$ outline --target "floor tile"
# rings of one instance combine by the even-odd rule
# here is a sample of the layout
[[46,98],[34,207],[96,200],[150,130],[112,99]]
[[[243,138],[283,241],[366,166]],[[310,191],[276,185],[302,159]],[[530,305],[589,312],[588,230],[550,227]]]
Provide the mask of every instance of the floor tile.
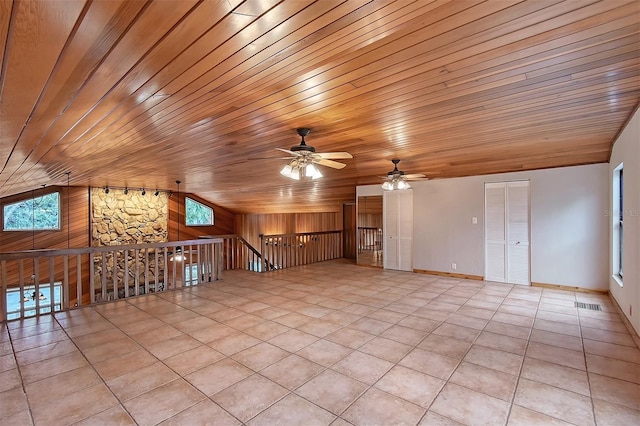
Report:
[[367,385],[363,383],[331,370],[326,370],[296,390],[296,393],[304,398],[337,415],[341,413],[357,398],[367,389]]
[[412,349],[412,346],[408,345],[389,339],[381,337],[376,337],[358,349],[359,351],[396,364],[399,361]]
[[303,332],[322,338],[343,327],[338,324],[328,321],[320,319],[315,319],[311,321],[298,327],[297,329]]
[[370,385],[374,383],[388,371],[394,364],[381,359],[358,351],[354,351],[338,362],[330,368],[345,375]]
[[591,396],[587,374],[585,371],[568,367],[562,365],[527,357],[524,361],[521,377],[567,390],[587,396]]
[[454,383],[475,391],[509,402],[511,402],[517,383],[517,376],[472,364],[463,361],[458,367],[450,378],[449,383]]
[[591,390],[592,399],[600,399],[615,404],[621,405],[635,410],[639,409],[640,393],[640,385],[633,383],[592,373],[588,373]]
[[3,392],[12,389],[21,387],[22,382],[20,374],[17,368],[14,368],[0,373],[0,392]]
[[471,346],[471,342],[464,341],[445,336],[434,334],[429,334],[418,346],[419,348],[444,355],[456,359],[461,360],[465,355]]
[[128,425],[135,426],[135,422],[122,406],[118,404],[106,410],[86,418],[77,423],[73,424],[76,426],[115,425],[119,425],[123,426]]
[[[15,357],[19,365],[21,366],[67,354],[77,351],[78,349],[71,340],[63,340],[60,341],[15,353]],[[13,358],[13,353],[8,354]]]
[[402,359],[398,365],[404,366],[415,370],[444,380],[448,379],[458,365],[459,360],[432,352],[416,348],[409,353],[406,357]]
[[405,367],[399,366],[395,366],[376,383],[375,387],[386,392],[422,407],[427,408],[435,398],[444,385],[445,381]]
[[255,371],[258,371],[284,358],[290,354],[286,351],[268,343],[264,342],[237,353],[232,356],[233,359],[250,368]]
[[331,424],[336,417],[335,415],[317,406],[294,394],[290,394],[267,409],[251,420],[248,424],[250,426],[270,426],[278,424],[289,425],[322,426]]
[[582,327],[582,336],[586,339],[594,340],[604,342],[627,346],[634,348],[636,347],[635,343],[631,337],[628,333],[622,333],[586,327]]
[[570,336],[563,334],[535,329],[532,331],[530,339],[531,341],[564,348],[579,351],[583,351],[582,340],[580,337]]
[[433,334],[449,337],[459,340],[469,342],[473,342],[481,332],[479,330],[447,323],[443,323],[434,330],[433,329]]
[[596,422],[600,425],[636,425],[640,424],[640,411],[614,404],[598,399],[593,400]]
[[525,356],[529,357],[554,363],[577,369],[586,370],[584,356],[582,352],[534,342],[530,342]]
[[268,342],[284,350],[291,352],[296,352],[301,349],[318,340],[318,337],[295,329],[293,329],[279,335],[269,340]]
[[557,322],[540,319],[536,319],[533,326],[534,329],[542,330],[551,332],[555,333],[564,334],[572,336],[581,337],[581,331],[579,326],[575,325]]
[[409,402],[375,388],[371,388],[343,413],[341,417],[356,425],[370,425],[374,424],[389,425],[408,425],[417,424],[425,410],[418,406]]
[[288,390],[269,380],[257,374],[254,374],[216,394],[211,397],[213,401],[239,419],[244,423],[280,399],[288,393]]
[[587,353],[599,355],[634,363],[640,364],[640,349],[630,347],[586,339],[584,339],[584,351]]
[[591,354],[586,354],[587,371],[601,375],[640,384],[640,365],[633,363]]
[[[28,396],[31,405],[38,405],[61,398],[98,384],[103,382],[91,366],[86,366],[25,385],[25,390]],[[50,391],[56,388],[55,392]]]
[[336,331],[326,336],[325,339],[341,345],[348,347],[352,349],[356,349],[361,346],[373,339],[375,336],[371,334],[363,332],[359,330],[353,329],[347,327]]
[[236,383],[253,374],[252,370],[242,365],[231,359],[227,358],[196,371],[186,376],[185,379],[206,395],[210,396]]
[[183,379],[177,379],[136,397],[130,400],[124,402],[124,406],[138,424],[156,424],[163,421],[205,399],[204,395],[197,390]]
[[198,346],[199,347],[186,351],[164,360],[164,364],[180,375],[184,376],[197,370],[221,360],[225,358],[224,355],[205,345]]
[[158,362],[117,378],[107,381],[107,384],[113,393],[117,396],[120,401],[124,401],[149,391],[157,387],[165,384],[178,378],[178,375],[161,362]]
[[477,345],[509,352],[520,355],[524,355],[527,345],[527,340],[517,338],[494,333],[483,330],[474,344]]
[[205,425],[226,426],[241,426],[240,422],[216,404],[208,399],[206,399],[192,406],[160,423],[163,426]]
[[510,415],[507,424],[509,426],[570,426],[575,423],[568,423],[527,408],[514,404],[511,409]]
[[30,383],[34,382],[88,365],[87,360],[78,352],[71,352],[71,353],[30,364],[21,367],[21,373],[24,383]]
[[35,424],[58,425],[71,424],[101,412],[110,407],[117,405],[118,401],[102,382],[82,390],[78,393],[71,394],[39,405],[31,406]]
[[531,332],[531,329],[528,327],[524,327],[507,324],[502,322],[494,321],[489,321],[487,325],[484,330],[485,331],[521,339],[528,339]]
[[413,346],[416,345],[426,337],[430,333],[426,331],[418,330],[413,328],[407,327],[400,325],[394,325],[381,334],[381,337],[387,338],[402,343]]
[[[434,412],[463,424],[472,425],[481,423],[487,425],[504,425],[506,421],[510,404],[507,402],[466,388],[452,383],[448,383],[433,403],[430,409]],[[482,419],[479,423],[478,419]]]
[[272,380],[285,388],[292,390],[296,388],[316,375],[325,368],[320,365],[294,354],[292,354],[261,371],[260,374]]
[[575,422],[578,418],[581,424],[595,424],[593,414],[590,398],[581,395],[544,384],[521,378],[519,382],[514,400],[514,404],[545,414],[549,416],[569,422]]
[[239,332],[239,331],[209,343],[208,346],[225,355],[230,356],[236,353],[256,345],[256,344],[261,343],[261,340],[243,332]]
[[325,366],[329,366],[334,364],[352,352],[351,349],[333,342],[321,339],[297,352],[297,355],[301,356],[321,365]]
[[162,360],[197,347],[202,345],[202,343],[188,335],[184,334],[158,343],[147,346],[147,350],[159,359]]
[[15,387],[8,390],[0,391],[0,418],[4,419],[22,412],[28,411],[29,407],[27,403],[27,397],[21,387]]
[[159,360],[144,349],[140,349],[117,357],[112,358],[93,364],[93,366],[103,379],[107,381],[126,374],[134,372],[137,370],[155,363]]
[[419,426],[460,426],[462,424],[429,410],[425,414],[418,425]]
[[511,353],[475,345],[473,345],[463,360],[468,362],[514,375],[518,375],[519,373],[523,357],[519,355]]

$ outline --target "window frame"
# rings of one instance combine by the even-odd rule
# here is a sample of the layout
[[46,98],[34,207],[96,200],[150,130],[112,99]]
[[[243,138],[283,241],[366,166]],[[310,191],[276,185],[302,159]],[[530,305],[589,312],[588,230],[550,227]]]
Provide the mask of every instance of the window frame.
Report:
[[[62,196],[61,191],[58,190],[30,197],[21,198],[16,201],[7,201],[3,203],[1,212],[2,216],[2,232],[26,232],[61,231],[63,218],[62,217],[63,212],[62,205]],[[30,201],[33,203],[36,199],[40,199],[51,195],[55,193],[57,200],[57,227],[45,227],[39,228],[35,227],[35,216],[32,216],[31,226],[27,228],[11,229],[6,227],[6,207]]]
[[[185,226],[195,227],[202,226],[215,226],[215,213],[214,208],[185,195],[185,199],[184,203],[185,205],[184,220]],[[188,201],[195,203],[195,204],[203,206],[211,210],[211,223],[189,223],[188,220]]]
[[623,265],[624,247],[623,243],[624,239],[623,225],[624,213],[624,168],[622,162],[613,171],[612,200],[612,234],[611,238],[612,256],[612,272],[614,280],[623,288]]

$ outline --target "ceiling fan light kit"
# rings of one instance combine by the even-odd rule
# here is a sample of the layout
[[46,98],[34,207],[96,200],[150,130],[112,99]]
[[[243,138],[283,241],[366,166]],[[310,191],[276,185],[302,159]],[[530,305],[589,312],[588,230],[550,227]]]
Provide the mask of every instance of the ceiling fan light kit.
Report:
[[306,179],[310,179],[314,180],[322,177],[322,174],[317,166],[320,165],[338,169],[343,169],[346,165],[332,160],[333,159],[339,159],[354,158],[347,152],[339,152],[317,153],[314,147],[306,144],[305,138],[309,133],[310,129],[306,128],[298,128],[297,132],[301,139],[300,144],[293,146],[289,149],[276,148],[279,150],[291,155],[291,157],[285,157],[291,161],[280,170],[280,174],[284,176],[295,180]]
[[382,189],[387,191],[400,190],[406,190],[411,189],[411,185],[407,182],[410,180],[423,179],[427,177],[423,174],[414,174],[406,175],[405,172],[398,169],[398,163],[401,161],[398,159],[391,160],[394,165],[394,169],[392,171],[388,172],[386,177],[382,177],[386,180],[382,185]]

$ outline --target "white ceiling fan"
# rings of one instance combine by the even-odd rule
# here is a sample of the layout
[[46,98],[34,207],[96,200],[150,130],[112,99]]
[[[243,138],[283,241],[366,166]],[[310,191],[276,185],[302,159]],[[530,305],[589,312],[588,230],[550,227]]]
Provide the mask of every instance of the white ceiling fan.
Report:
[[383,190],[404,190],[412,188],[408,182],[409,181],[426,179],[426,175],[422,174],[405,174],[405,172],[398,169],[398,163],[401,161],[398,159],[393,159],[391,160],[394,165],[394,169],[386,174],[388,175],[381,178],[385,179],[385,181],[382,185]]
[[291,161],[279,172],[284,176],[297,180],[304,178],[318,179],[323,175],[316,165],[319,165],[339,169],[345,168],[346,164],[335,161],[333,159],[343,159],[354,158],[349,152],[335,152],[317,153],[314,147],[306,144],[305,138],[310,132],[310,128],[297,128],[297,132],[302,138],[300,144],[293,146],[290,149],[276,148],[292,156],[285,158]]

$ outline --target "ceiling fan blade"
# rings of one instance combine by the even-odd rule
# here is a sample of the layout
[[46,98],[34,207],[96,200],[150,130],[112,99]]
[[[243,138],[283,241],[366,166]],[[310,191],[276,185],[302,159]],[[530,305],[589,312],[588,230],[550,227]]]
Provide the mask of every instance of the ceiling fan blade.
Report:
[[346,159],[353,158],[353,157],[350,153],[346,152],[328,152],[324,153],[318,153],[314,154],[317,155],[324,159]]
[[284,152],[296,157],[300,156],[301,154],[297,152],[288,150],[287,149],[277,148],[276,149]]
[[314,159],[313,162],[317,164],[337,169],[341,169],[347,166],[345,164],[334,161],[326,159]]
[[407,179],[413,180],[411,179],[419,179],[426,178],[426,175],[422,174],[407,174],[403,176]]

